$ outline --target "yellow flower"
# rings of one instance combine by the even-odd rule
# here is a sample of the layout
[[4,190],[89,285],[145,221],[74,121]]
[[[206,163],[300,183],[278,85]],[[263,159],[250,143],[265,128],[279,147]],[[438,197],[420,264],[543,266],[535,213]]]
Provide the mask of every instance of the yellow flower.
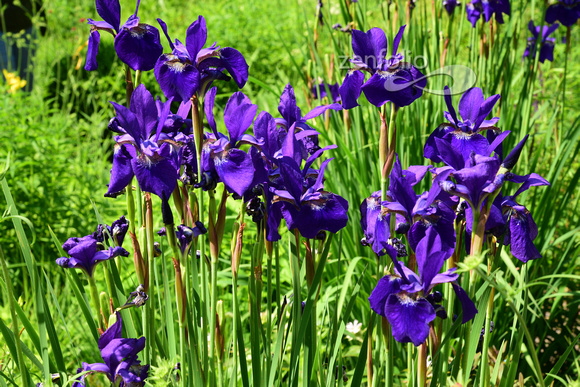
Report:
[[6,80],[6,84],[9,86],[8,91],[7,89],[8,93],[13,93],[26,86],[27,82],[26,80],[21,80],[20,77],[13,73],[8,72],[6,69],[3,69],[3,74]]

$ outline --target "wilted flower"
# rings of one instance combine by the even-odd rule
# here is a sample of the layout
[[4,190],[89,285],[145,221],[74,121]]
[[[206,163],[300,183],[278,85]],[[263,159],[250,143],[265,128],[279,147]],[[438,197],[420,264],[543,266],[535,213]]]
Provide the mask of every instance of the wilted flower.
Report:
[[96,0],[96,8],[98,13],[105,21],[95,21],[91,19],[87,19],[91,29],[89,40],[85,70],[92,71],[97,69],[97,57],[100,40],[100,35],[99,31],[106,31],[115,36],[115,50],[119,58],[133,70],[149,71],[153,68],[158,57],[162,54],[163,48],[160,42],[160,38],[159,31],[153,26],[139,22],[139,17],[137,16],[140,0],[137,1],[136,9],[134,14],[130,16],[126,23],[120,26],[120,5],[118,0]]
[[580,17],[580,0],[560,0],[555,4],[553,4],[548,7],[546,14],[545,21],[550,24],[559,21],[563,26],[570,27],[574,25]]
[[120,218],[116,220],[109,226],[105,224],[101,225],[98,225],[97,230],[93,235],[93,236],[98,242],[102,243],[106,241],[109,242],[109,237],[113,237],[113,241],[116,246],[122,246],[124,239],[129,227],[129,223],[125,216],[121,216]]
[[483,13],[485,22],[489,22],[493,14],[497,23],[504,24],[503,15],[504,13],[510,16],[510,5],[509,0],[473,0],[466,6],[467,17],[474,28],[476,23]]
[[[181,224],[177,226],[177,228],[175,232],[181,253],[184,254],[188,253],[190,245],[194,238],[198,237],[200,235],[204,234],[208,231],[201,221],[197,221],[195,227],[191,228]],[[162,236],[166,236],[166,228],[162,227],[157,234]]]
[[526,57],[535,58],[536,43],[539,37],[541,29],[541,40],[538,44],[540,49],[539,60],[542,64],[546,60],[553,61],[553,52],[556,39],[548,37],[550,35],[560,26],[556,23],[551,26],[535,26],[532,20],[528,23],[528,28],[533,36],[528,38],[528,42],[522,59]]

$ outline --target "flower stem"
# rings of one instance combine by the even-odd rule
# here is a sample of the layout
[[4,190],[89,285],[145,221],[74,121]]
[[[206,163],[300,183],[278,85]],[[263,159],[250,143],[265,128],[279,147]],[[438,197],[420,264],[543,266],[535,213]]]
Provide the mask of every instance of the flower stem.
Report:
[[87,274],[92,302],[95,309],[96,317],[97,321],[97,325],[100,329],[104,331],[104,326],[101,318],[100,317],[100,307],[99,296],[97,288],[95,279],[91,275]]

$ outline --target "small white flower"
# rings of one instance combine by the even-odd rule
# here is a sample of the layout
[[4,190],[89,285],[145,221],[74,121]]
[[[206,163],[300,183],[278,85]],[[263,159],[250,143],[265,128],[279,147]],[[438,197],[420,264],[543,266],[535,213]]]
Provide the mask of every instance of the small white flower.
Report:
[[[352,322],[347,323],[346,328],[346,330],[352,334],[353,335],[355,335],[360,332],[362,327],[362,323],[359,323],[356,319]],[[352,340],[352,337],[351,336],[347,336],[348,341]]]

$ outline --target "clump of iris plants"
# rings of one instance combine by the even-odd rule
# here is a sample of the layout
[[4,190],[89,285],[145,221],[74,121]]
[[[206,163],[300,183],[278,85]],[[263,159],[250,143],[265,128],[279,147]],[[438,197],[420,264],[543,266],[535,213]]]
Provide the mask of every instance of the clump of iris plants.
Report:
[[[494,294],[482,295],[503,246],[523,265],[542,256],[534,242],[539,232],[524,192],[550,183],[534,171],[516,174],[529,134],[512,141],[497,112],[500,94],[488,96],[475,84],[463,91],[455,104],[449,87],[428,96],[428,77],[399,51],[407,30],[405,24],[391,33],[378,27],[360,31],[354,22],[342,31],[349,33],[352,52],[342,83],[310,82],[306,92],[321,104],[307,110],[301,104],[291,83],[282,89],[276,111],[265,111],[244,88],[252,73],[245,56],[235,48],[209,44],[207,20],[200,14],[181,35],[181,40],[169,37],[177,31],[160,18],[156,20],[169,43],[170,52],[163,52],[158,29],[138,18],[139,1],[124,25],[118,0],[96,0],[96,9],[103,21],[88,20],[91,29],[85,69],[95,71],[101,31],[114,35],[116,56],[125,66],[126,100],[111,101],[108,130],[115,145],[108,184],[103,182],[103,196],[127,204],[124,216],[86,236],[69,238],[62,247],[67,256],[55,260],[60,267],[84,271],[93,305],[81,305],[95,342],[93,358],[100,352],[102,362],[84,363],[73,376],[75,386],[86,386],[101,374],[114,386],[145,386],[151,369],[156,379],[184,386],[249,384],[249,373],[254,386],[288,380],[291,386],[316,380],[318,372],[327,373],[348,382],[347,370],[320,347],[318,307],[326,313],[329,305],[322,291],[323,270],[345,258],[333,256],[334,237],[360,239],[369,262],[362,276],[373,288],[362,306],[368,316],[365,341],[368,385],[376,385],[382,376],[390,386],[394,381],[394,353],[405,353],[410,368],[416,367],[418,386],[427,385],[427,353],[447,359],[455,352],[465,383],[469,382],[473,356],[480,341],[484,355],[489,352]],[[378,154],[369,154],[378,167],[372,186],[358,188],[367,196],[358,207],[361,228],[352,236],[344,231],[353,219],[352,203],[333,189],[332,172],[345,167],[332,157],[339,152],[359,152],[341,141],[328,141],[328,122],[332,119],[351,130],[359,130],[348,117],[366,106],[377,118]],[[424,155],[421,165],[408,165],[397,144],[407,140],[401,120],[410,105],[436,101],[447,108],[416,151]],[[511,12],[509,0],[472,1],[466,5],[468,19],[474,27],[479,19],[500,23]],[[537,27],[530,21],[531,36],[524,57],[552,60],[554,39],[548,37],[559,25]],[[565,2],[549,8],[546,19],[562,18],[560,7],[573,9],[575,3]],[[343,318],[331,322],[342,335],[355,301],[353,297]],[[442,5],[451,16],[461,2],[444,0]],[[384,376],[373,375],[373,361],[384,361]],[[482,380],[490,373],[488,360],[480,361]],[[318,2],[317,25],[323,26],[323,1]],[[72,273],[81,302],[83,280]],[[292,283],[281,282],[280,271],[288,269]],[[145,71],[154,71],[149,84],[142,82]],[[286,268],[279,263],[284,252],[288,255]],[[407,2],[409,19],[416,2]],[[225,84],[238,90],[227,94]],[[470,338],[476,325],[477,341]],[[122,279],[133,284],[125,290]],[[328,338],[340,343],[341,336]]]

